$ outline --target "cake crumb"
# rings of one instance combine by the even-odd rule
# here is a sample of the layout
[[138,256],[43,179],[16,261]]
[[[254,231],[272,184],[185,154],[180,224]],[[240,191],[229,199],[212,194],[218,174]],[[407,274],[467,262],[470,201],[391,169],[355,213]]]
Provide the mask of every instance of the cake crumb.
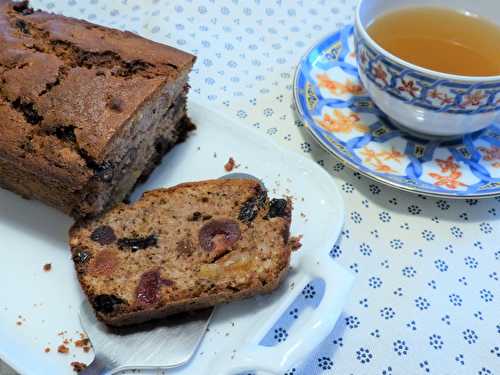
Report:
[[47,346],[44,350],[45,353],[49,353],[51,349],[48,347]]
[[20,321],[16,321],[16,325],[21,326],[22,324],[22,322]]
[[291,237],[289,241],[290,241],[292,251],[295,251],[301,248],[302,246],[301,239],[302,241],[303,235],[297,235],[299,236],[295,236]]
[[60,353],[65,354],[69,352],[69,348],[63,344],[61,344],[60,346],[59,344],[57,351]]
[[51,271],[52,268],[52,264],[50,263],[46,263],[43,267],[43,269],[46,273],[47,272]]
[[226,172],[230,172],[234,169],[235,165],[235,159],[234,161],[233,157],[229,157],[228,161],[227,162],[224,166],[224,168]]
[[88,338],[83,338],[81,339],[74,342],[74,343],[76,347],[83,347],[88,345],[90,341]]
[[79,340],[76,340],[73,344],[77,347],[83,348],[81,349],[86,353],[88,353],[89,352],[91,348],[91,344],[89,339],[83,336],[83,338]]
[[73,371],[77,373],[81,372],[83,370],[87,367],[87,365],[81,362],[74,361],[73,363],[72,361],[70,365],[73,367]]

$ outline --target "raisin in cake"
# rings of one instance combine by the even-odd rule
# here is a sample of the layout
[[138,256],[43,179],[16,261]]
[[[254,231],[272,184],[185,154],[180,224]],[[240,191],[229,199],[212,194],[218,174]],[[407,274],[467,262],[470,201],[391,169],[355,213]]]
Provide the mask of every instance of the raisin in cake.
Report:
[[121,200],[129,193],[138,180],[147,176],[167,150],[183,139],[192,126],[186,116],[185,106],[188,74],[196,57],[170,47],[149,41],[131,33],[102,27],[83,21],[30,9],[27,2],[0,1],[0,185],[25,197],[38,199],[76,217],[93,215]]
[[117,326],[132,324],[160,318],[179,312],[203,308],[221,303],[271,291],[276,288],[288,269],[292,243],[289,236],[292,209],[290,199],[268,199],[267,194],[257,182],[249,180],[210,180],[183,184],[170,188],[147,192],[140,200],[130,205],[120,204],[99,218],[77,222],[70,231],[70,244],[77,274],[82,287],[101,320],[110,325]]

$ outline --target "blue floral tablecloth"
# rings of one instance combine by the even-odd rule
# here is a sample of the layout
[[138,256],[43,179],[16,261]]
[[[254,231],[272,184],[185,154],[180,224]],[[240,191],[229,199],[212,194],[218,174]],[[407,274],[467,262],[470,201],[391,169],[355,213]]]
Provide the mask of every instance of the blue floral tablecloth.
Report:
[[451,201],[412,195],[381,186],[346,168],[326,153],[309,137],[295,113],[292,97],[292,82],[296,64],[309,47],[323,36],[353,21],[354,0],[158,0],[140,1],[70,0],[66,1],[34,1],[41,7],[116,27],[131,28],[147,37],[174,45],[197,55],[198,60],[191,77],[193,99],[241,120],[242,124],[255,128],[320,164],[336,178],[347,205],[345,228],[339,241],[332,247],[330,255],[357,275],[352,295],[336,328],[307,361],[286,373],[291,374],[470,374],[487,375],[500,374],[500,199]]

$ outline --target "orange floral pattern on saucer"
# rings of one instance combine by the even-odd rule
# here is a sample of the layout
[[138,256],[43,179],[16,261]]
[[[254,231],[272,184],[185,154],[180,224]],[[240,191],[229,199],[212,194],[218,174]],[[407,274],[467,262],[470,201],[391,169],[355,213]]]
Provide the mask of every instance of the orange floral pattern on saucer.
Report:
[[494,146],[490,148],[484,147],[480,146],[482,147],[478,147],[478,149],[483,155],[483,159],[486,161],[490,162],[491,166],[495,168],[500,168],[500,147]]
[[365,146],[360,152],[364,157],[364,162],[369,164],[373,166],[376,171],[384,173],[395,173],[396,171],[383,161],[393,160],[400,163],[405,154],[393,148],[389,151],[375,151]]
[[461,172],[458,164],[454,160],[452,156],[449,156],[446,160],[436,159],[436,162],[439,166],[441,170],[441,173],[448,173],[447,175],[431,172],[427,174],[432,178],[435,179],[434,185],[446,187],[450,189],[456,189],[460,187],[466,187],[467,185],[458,180],[462,177],[462,172]]
[[351,79],[347,79],[345,83],[338,82],[333,80],[329,78],[327,74],[318,74],[317,77],[318,83],[318,87],[327,89],[331,94],[336,95],[350,94],[355,95],[360,95],[363,91],[363,87],[359,84],[354,83]]
[[[361,81],[364,72],[370,84],[374,84],[389,94],[421,107],[442,112],[472,114],[490,111],[500,104],[500,91],[493,89],[491,85],[452,84],[446,80],[433,85],[422,75],[388,64],[373,51],[353,39],[354,27],[350,25],[322,40],[302,59],[296,72],[294,94],[299,113],[312,134],[324,147],[358,172],[383,183],[408,191],[442,197],[473,198],[500,195],[500,124],[470,134],[465,138],[453,140],[445,139],[426,140],[410,135],[393,125],[390,120],[370,99]],[[353,54],[356,49],[357,53],[355,60]]]
[[348,115],[343,114],[340,110],[337,109],[333,111],[333,116],[328,114],[324,114],[323,119],[318,121],[319,125],[325,130],[329,132],[344,133],[351,133],[354,129],[365,134],[368,130],[368,126],[361,122],[360,116],[352,112]]

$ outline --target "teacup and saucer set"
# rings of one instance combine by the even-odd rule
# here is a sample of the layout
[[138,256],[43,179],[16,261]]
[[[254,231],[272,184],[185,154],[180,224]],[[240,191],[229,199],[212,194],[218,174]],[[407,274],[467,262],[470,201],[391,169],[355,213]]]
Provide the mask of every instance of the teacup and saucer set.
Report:
[[[439,72],[410,63],[389,52],[376,43],[367,30],[370,24],[379,16],[405,7],[438,5],[456,9],[464,9],[500,24],[500,5],[494,0],[473,3],[467,0],[406,0],[361,0],[356,9],[355,24],[344,27],[320,41],[300,60],[295,77],[294,94],[297,108],[310,132],[323,147],[349,166],[372,179],[397,188],[425,195],[452,198],[479,198],[500,195],[500,74],[489,76],[466,76]],[[437,53],[430,49],[427,53]]]

